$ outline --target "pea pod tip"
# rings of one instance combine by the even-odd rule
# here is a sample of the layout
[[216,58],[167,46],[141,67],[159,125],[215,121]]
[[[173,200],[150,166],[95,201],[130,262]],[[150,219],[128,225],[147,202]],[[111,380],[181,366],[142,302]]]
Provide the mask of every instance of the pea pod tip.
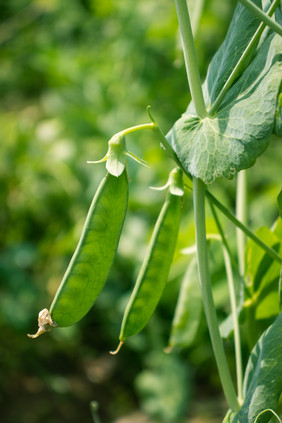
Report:
[[111,356],[112,355],[116,355],[120,350],[124,342],[122,341],[120,341],[118,346],[116,350],[112,351],[110,351]]
[[53,321],[49,312],[48,309],[45,308],[39,312],[38,319],[38,329],[36,333],[32,335],[31,334],[27,334],[28,337],[33,339],[36,338],[42,334],[51,330],[51,327],[57,327],[57,324]]

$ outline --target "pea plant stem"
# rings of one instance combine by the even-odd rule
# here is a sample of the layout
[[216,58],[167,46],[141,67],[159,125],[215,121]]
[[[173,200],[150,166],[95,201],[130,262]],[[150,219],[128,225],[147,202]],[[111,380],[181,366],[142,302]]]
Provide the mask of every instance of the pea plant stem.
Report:
[[235,283],[234,282],[232,267],[233,258],[229,246],[225,237],[224,232],[214,207],[209,199],[209,204],[216,224],[221,237],[224,260],[228,283],[229,292],[230,300],[234,331],[235,358],[236,364],[237,386],[238,401],[241,403],[243,399],[243,369],[242,364],[241,345],[239,323],[236,301]]
[[205,186],[203,182],[197,178],[193,178],[193,192],[195,224],[196,233],[197,255],[199,278],[201,285],[204,308],[212,344],[215,357],[224,393],[229,406],[232,411],[240,410],[233,384],[224,350],[223,343],[220,334],[213,297],[212,292],[211,283],[208,265],[208,260],[205,223]]
[[[278,34],[282,36],[282,28],[277,22],[272,19],[266,14],[258,7],[252,2],[249,0],[238,0],[248,9],[263,22],[268,26],[274,31],[278,33]],[[279,4],[279,0],[278,1],[277,3]]]
[[[213,115],[217,110],[233,83],[241,71],[247,60],[250,54],[256,46],[262,33],[266,26],[266,25],[263,21],[257,29],[247,46],[239,60],[224,85],[214,102],[208,111],[208,115]],[[280,0],[275,0],[271,5],[267,13],[268,17],[272,16],[275,10],[278,6]]]
[[185,63],[188,80],[192,98],[194,103],[197,115],[202,118],[206,117],[207,115],[206,109],[204,101],[199,72],[197,61],[196,53],[190,20],[187,4],[187,0],[175,0],[176,7],[180,30]]
[[221,224],[213,204],[210,198],[208,198],[209,204],[211,210],[219,233],[223,244],[228,253],[232,263],[235,268],[237,269],[237,264],[235,260],[234,259],[227,241]]
[[237,387],[238,400],[241,404],[243,400],[243,371],[242,364],[241,345],[240,332],[236,300],[235,285],[233,275],[231,262],[229,254],[224,245],[223,246],[223,252],[226,271],[228,283],[229,292],[234,331],[235,358],[236,362]]
[[[247,178],[246,169],[238,173],[237,180],[236,205],[236,218],[240,221],[245,225],[247,222]],[[236,231],[237,240],[238,262],[240,275],[243,276],[245,269],[245,249],[246,237],[244,233],[238,227]]]

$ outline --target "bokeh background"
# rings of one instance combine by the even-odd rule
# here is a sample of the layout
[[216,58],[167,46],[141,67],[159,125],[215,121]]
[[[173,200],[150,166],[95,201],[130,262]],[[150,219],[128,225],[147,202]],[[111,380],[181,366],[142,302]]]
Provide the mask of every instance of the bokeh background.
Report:
[[[133,286],[155,221],[164,199],[164,193],[150,191],[149,186],[165,185],[168,172],[174,165],[151,133],[145,132],[132,135],[127,140],[128,149],[147,161],[150,168],[141,167],[134,162],[129,162],[130,186],[129,208],[118,252],[106,287],[89,314],[74,327],[55,330],[35,340],[28,339],[26,334],[36,332],[38,310],[49,306],[78,240],[90,202],[105,172],[104,164],[88,165],[86,160],[98,160],[106,154],[108,141],[114,133],[133,125],[149,122],[145,107],[149,104],[163,131],[167,132],[186,107],[190,99],[180,44],[174,1],[88,0],[0,0],[0,125],[1,140],[0,155],[0,333],[0,420],[4,423],[92,423],[89,405],[92,400],[98,401],[100,422],[219,422],[224,415],[226,406],[222,395],[204,319],[194,344],[188,349],[165,353],[180,282],[189,259],[180,250],[194,244],[194,234],[191,193],[187,191],[183,207],[183,220],[173,265],[165,292],[154,316],[142,333],[129,340],[118,355],[113,357],[108,352],[117,346],[119,330],[123,312]],[[281,187],[281,141],[273,137],[270,147],[249,172],[249,225],[255,229],[263,225],[271,225],[277,215],[276,198]],[[201,75],[204,79],[208,63],[225,36],[236,1],[206,0],[196,29],[196,45]],[[215,248],[211,253],[211,268],[214,285],[214,293],[220,320],[228,314],[228,300],[221,253]],[[211,190],[233,211],[235,198],[235,181],[221,181],[212,184]],[[224,229],[230,237],[234,237],[234,228],[223,219]],[[225,343],[232,367],[233,344],[231,340]],[[213,231],[214,225],[208,213],[208,230]]]

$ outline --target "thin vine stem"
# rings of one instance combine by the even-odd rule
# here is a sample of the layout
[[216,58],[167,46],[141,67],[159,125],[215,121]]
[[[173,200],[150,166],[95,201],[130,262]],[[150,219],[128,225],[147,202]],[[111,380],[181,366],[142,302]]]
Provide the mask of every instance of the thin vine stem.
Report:
[[198,65],[197,62],[196,52],[194,42],[190,20],[187,4],[187,0],[175,0],[176,7],[180,30],[185,63],[187,76],[193,102],[194,102],[196,112],[199,117],[203,118],[207,116],[207,113],[204,101]]
[[234,336],[235,354],[236,366],[237,386],[238,400],[240,404],[243,402],[243,368],[242,363],[241,344],[239,323],[237,307],[236,300],[235,285],[233,275],[231,262],[229,254],[224,245],[222,245],[225,265],[227,277],[229,292],[231,308],[234,330]]
[[93,420],[94,423],[101,423],[101,421],[98,414],[99,405],[97,401],[91,401],[90,405],[90,409]]
[[237,387],[237,391],[239,404],[243,401],[243,368],[242,363],[241,344],[239,322],[238,314],[237,310],[236,297],[235,286],[232,268],[232,263],[234,263],[233,257],[230,249],[224,234],[224,232],[219,219],[217,215],[216,211],[212,203],[209,198],[209,204],[216,224],[220,235],[224,259],[225,266],[227,277],[229,292],[231,308],[233,322],[234,332],[235,357],[236,365]]
[[[222,88],[214,102],[208,111],[208,115],[213,115],[217,110],[221,103],[222,103],[223,99],[227,93],[248,59],[250,54],[253,50],[257,44],[262,33],[266,26],[266,25],[263,21],[257,29],[247,46],[239,60]],[[278,6],[280,0],[275,0],[271,5],[267,13],[268,16],[272,16],[275,10]]]
[[220,335],[216,312],[212,292],[211,283],[208,265],[208,260],[205,223],[205,186],[203,182],[197,178],[193,178],[193,191],[195,224],[196,232],[197,255],[198,269],[202,292],[203,303],[210,335],[214,353],[223,390],[228,404],[232,411],[238,411],[239,407],[229,368],[224,350],[223,343]]
[[[236,218],[240,221],[246,226],[247,220],[247,170],[242,170],[244,171],[239,172],[237,176],[237,181],[236,204]],[[245,271],[245,250],[246,238],[245,234],[241,230],[237,228],[236,232],[237,242],[238,259],[239,269],[240,275],[243,276]]]
[[232,255],[231,250],[228,243],[226,238],[221,224],[215,209],[213,204],[210,198],[208,196],[209,205],[213,215],[219,233],[223,244],[228,253],[232,263],[235,269],[238,271],[238,267],[236,262]]
[[135,125],[137,126],[130,127],[126,129],[119,132],[118,134],[122,135],[124,136],[141,130],[146,129],[154,129],[155,124],[153,123],[146,123],[148,124]]
[[274,31],[280,35],[282,36],[282,28],[277,22],[272,19],[262,10],[249,0],[239,0],[243,5],[263,22],[268,26]]

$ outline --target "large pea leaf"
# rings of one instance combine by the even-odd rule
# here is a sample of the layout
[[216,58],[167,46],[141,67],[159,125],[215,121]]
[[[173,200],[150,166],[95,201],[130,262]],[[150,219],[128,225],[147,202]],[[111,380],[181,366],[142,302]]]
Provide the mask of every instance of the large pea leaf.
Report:
[[[236,8],[224,41],[212,59],[208,68],[207,75],[203,87],[203,91],[206,107],[209,108],[214,101],[230,75],[259,25],[259,20],[247,9],[242,5],[239,2]],[[185,114],[190,115],[196,115],[193,101],[189,105]],[[259,7],[261,7],[261,0],[254,0],[253,2]],[[244,68],[240,71],[243,72]]]
[[[201,179],[206,183],[211,183],[218,177],[232,178],[235,173],[253,165],[257,157],[267,148],[270,136],[273,131],[278,91],[280,86],[282,69],[282,38],[278,35],[270,34],[260,46],[247,67],[228,92],[215,115],[201,119],[195,116],[194,105],[190,104],[185,114],[176,122],[168,135],[168,139],[185,169],[192,175]],[[215,99],[256,28],[258,21],[240,7],[237,7],[231,26],[224,44],[212,60],[204,86],[205,105],[209,106]],[[246,21],[249,16],[250,26]],[[238,47],[242,41],[242,47]]]
[[282,390],[282,350],[281,346],[282,338],[282,313],[280,313],[272,324],[262,335],[253,349],[248,362],[245,374],[244,383],[244,392],[245,400],[240,410],[233,418],[232,423],[267,423],[273,415],[271,410],[275,410]]
[[[206,107],[209,108],[214,101],[233,70],[260,23],[259,19],[252,13],[242,5],[239,3],[237,6],[224,41],[214,56],[209,66],[206,79],[203,88],[205,99]],[[259,7],[261,7],[261,1],[259,0],[252,1]]]

